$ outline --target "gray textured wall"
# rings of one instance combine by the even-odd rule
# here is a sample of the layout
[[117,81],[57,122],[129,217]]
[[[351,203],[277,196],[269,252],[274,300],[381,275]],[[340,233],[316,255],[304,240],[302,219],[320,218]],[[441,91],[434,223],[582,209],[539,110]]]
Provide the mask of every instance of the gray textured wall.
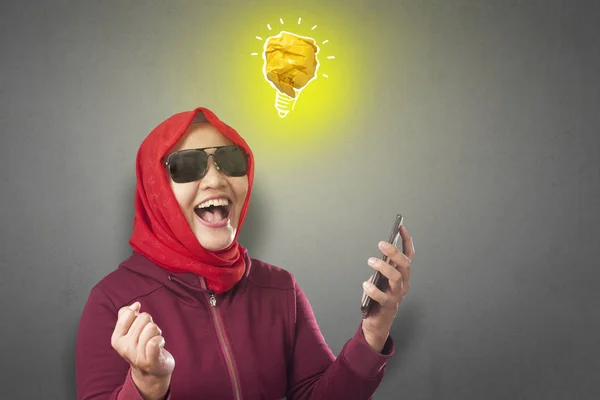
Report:
[[[359,161],[324,155],[336,152],[335,145],[310,153],[289,148],[290,163],[282,169],[254,119],[239,112],[233,95],[236,88],[217,78],[220,55],[229,53],[214,42],[224,35],[219,21],[233,20],[251,22],[259,1],[15,1],[0,4],[0,180],[2,187],[0,210],[1,398],[14,399],[74,399],[74,338],[80,313],[91,287],[129,254],[128,242],[132,221],[135,151],[147,132],[170,114],[204,104],[238,129],[252,145],[258,160],[255,195],[241,239],[254,256],[293,271],[308,295],[327,340],[336,354],[359,323],[360,284],[370,272],[365,259],[377,253],[376,242],[386,237],[395,212],[402,212],[417,249],[411,294],[403,305],[392,331],[399,347],[376,399],[589,399],[600,398],[600,323],[599,319],[600,195],[600,3],[592,1],[358,1],[305,1],[295,6],[262,1],[264,8],[317,15],[342,11],[357,32],[366,31],[380,39],[367,44],[378,69],[356,79],[369,82],[373,91],[352,101],[358,112],[349,112],[325,133],[347,138],[343,152]],[[202,62],[186,56],[192,51],[206,55]]]

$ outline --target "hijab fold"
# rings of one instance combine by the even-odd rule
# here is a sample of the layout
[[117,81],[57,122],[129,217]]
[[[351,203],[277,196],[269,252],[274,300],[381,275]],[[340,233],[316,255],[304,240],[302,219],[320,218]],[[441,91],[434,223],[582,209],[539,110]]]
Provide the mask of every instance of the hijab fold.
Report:
[[[136,160],[136,171],[135,212],[133,232],[129,242],[133,250],[143,255],[160,266],[172,272],[191,272],[204,278],[209,290],[217,294],[229,291],[239,282],[245,271],[245,258],[246,250],[236,241],[246,215],[251,193],[254,174],[254,158],[248,145],[236,131],[223,122],[211,111],[203,107],[199,107],[194,110],[178,113],[167,119],[150,132],[139,148]],[[163,163],[163,159],[186,132],[192,122],[207,121],[231,141],[245,150],[249,156],[248,181],[248,192],[242,208],[235,236],[232,244],[225,249],[215,252],[208,251],[202,247],[181,210],[170,186],[169,178]]]

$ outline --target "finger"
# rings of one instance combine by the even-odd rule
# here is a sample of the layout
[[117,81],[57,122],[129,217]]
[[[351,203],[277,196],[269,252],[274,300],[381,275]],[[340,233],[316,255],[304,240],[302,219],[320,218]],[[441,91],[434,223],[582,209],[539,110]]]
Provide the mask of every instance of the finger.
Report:
[[394,264],[400,267],[407,267],[411,264],[411,260],[397,248],[389,243],[381,241],[379,243],[379,247],[382,252],[389,257],[390,264]]
[[382,242],[382,250],[390,259],[390,264],[395,264],[402,276],[404,285],[407,285],[410,279],[411,270],[410,267],[412,260],[398,249],[393,246],[385,246],[386,242]]
[[133,340],[133,345],[137,347],[138,342],[141,334],[146,325],[152,322],[152,317],[148,313],[144,312],[137,316],[127,334],[127,336]]
[[132,304],[128,306],[124,306],[119,309],[118,314],[119,316],[124,312],[128,310],[134,311],[135,312],[139,312],[141,306],[140,302],[137,302],[137,301]]
[[410,267],[401,268],[399,267],[400,268],[400,272],[402,276],[402,284],[400,285],[401,293],[401,297],[404,297],[408,292],[410,288]]
[[117,339],[121,337],[126,335],[136,317],[137,311],[135,310],[139,309],[139,303],[136,302],[130,306],[126,306],[121,308],[118,313],[118,319],[113,332],[113,339]]
[[391,263],[399,265],[409,265],[412,260],[403,253],[396,247],[389,243],[381,240],[378,244],[379,249],[386,255],[390,258]]
[[390,295],[383,292],[370,282],[363,282],[363,288],[366,294],[379,304],[384,307],[388,307],[390,304]]
[[150,322],[145,326],[140,335],[137,348],[138,350],[138,354],[142,354],[142,355],[146,356],[146,349],[148,342],[156,336],[161,336],[162,332],[158,326],[154,322]]
[[400,231],[400,232],[402,239],[402,245],[403,253],[412,261],[414,258],[415,254],[415,250],[413,240],[409,233],[408,232],[405,226],[401,226]]
[[390,288],[393,292],[397,291],[401,287],[403,280],[402,274],[390,264],[383,261],[383,260],[372,257],[368,259],[368,264],[374,269],[380,272],[384,276],[388,279]]
[[402,301],[407,295],[410,289],[410,284],[403,284],[401,289],[398,295],[399,299],[399,301]]
[[402,276],[402,285],[404,290],[408,291],[408,289],[410,282],[411,271],[410,262],[409,265],[398,265],[398,269],[400,273]]

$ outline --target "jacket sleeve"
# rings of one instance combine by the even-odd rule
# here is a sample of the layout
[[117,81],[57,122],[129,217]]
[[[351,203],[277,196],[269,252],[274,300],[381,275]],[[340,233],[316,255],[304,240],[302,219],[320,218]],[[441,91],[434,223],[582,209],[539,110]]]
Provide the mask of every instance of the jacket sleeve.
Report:
[[[111,338],[117,319],[118,309],[112,302],[99,288],[95,287],[91,292],[82,314],[76,338],[76,376],[77,400],[144,400],[137,389],[132,379],[129,364],[111,347]],[[170,400],[170,389],[166,399]]]
[[287,399],[292,400],[342,399],[349,400],[367,400],[371,398],[382,380],[384,375],[387,359],[393,356],[395,348],[391,335],[387,340],[381,353],[374,350],[366,341],[362,332],[362,321],[352,338],[348,340],[336,359],[326,342],[319,328],[312,309],[305,295],[299,286],[295,284],[295,300],[292,304],[292,319],[293,355],[289,374]]

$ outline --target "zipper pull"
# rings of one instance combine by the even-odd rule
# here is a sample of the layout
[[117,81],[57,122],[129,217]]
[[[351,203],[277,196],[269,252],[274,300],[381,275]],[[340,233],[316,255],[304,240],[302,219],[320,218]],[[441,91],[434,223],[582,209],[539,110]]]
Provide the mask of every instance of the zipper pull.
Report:
[[210,303],[212,307],[216,307],[216,299],[215,295],[211,293],[209,296],[210,298]]

